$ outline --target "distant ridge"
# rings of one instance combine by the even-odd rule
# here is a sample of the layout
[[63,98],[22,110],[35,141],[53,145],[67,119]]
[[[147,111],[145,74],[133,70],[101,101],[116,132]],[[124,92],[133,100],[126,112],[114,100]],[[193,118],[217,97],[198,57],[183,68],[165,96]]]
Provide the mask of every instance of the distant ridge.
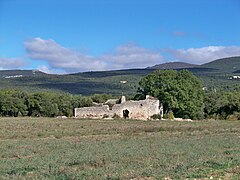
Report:
[[183,62],[167,62],[169,63],[158,64],[151,67],[147,67],[147,69],[186,69],[196,67],[197,67],[199,66],[195,64],[191,64]]
[[[64,92],[74,94],[79,94],[86,95],[106,93],[116,95],[120,95],[124,94],[129,95],[135,95],[138,88],[138,82],[145,76],[152,72],[157,68],[162,69],[186,69],[190,71],[199,78],[201,79],[204,87],[220,89],[226,87],[234,89],[238,84],[240,88],[240,80],[231,78],[231,77],[240,75],[240,57],[230,57],[228,58],[219,59],[202,65],[197,65],[180,62],[176,62],[166,63],[142,69],[124,69],[120,70],[98,71],[81,72],[77,73],[60,75],[56,74],[47,74],[37,70],[0,70],[0,89],[22,89],[30,92],[53,91]],[[124,84],[120,83],[122,81],[128,81]]]
[[210,71],[208,72],[212,71],[224,73],[240,73],[240,56],[235,56],[237,57],[230,57],[218,59],[201,65],[191,64],[183,62],[171,62],[160,64],[155,65],[150,67],[145,68],[148,69],[163,69],[161,70],[168,69],[187,69],[191,71],[206,71],[204,72]]
[[240,72],[240,56],[235,56],[237,57],[229,57],[215,60],[205,64],[204,64],[199,67],[206,68],[210,68],[215,69],[221,72],[226,72],[231,73],[236,72],[234,73],[239,72]]
[[26,77],[39,76],[46,75],[46,74],[38,70],[0,70],[0,78],[13,77]]

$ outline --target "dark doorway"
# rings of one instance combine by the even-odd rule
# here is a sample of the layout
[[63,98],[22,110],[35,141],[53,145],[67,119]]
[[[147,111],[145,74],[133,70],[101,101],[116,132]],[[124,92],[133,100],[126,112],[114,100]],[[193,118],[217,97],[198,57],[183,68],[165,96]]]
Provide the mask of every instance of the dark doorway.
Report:
[[129,112],[126,108],[124,111],[123,109],[123,117],[126,118],[124,119],[129,118]]

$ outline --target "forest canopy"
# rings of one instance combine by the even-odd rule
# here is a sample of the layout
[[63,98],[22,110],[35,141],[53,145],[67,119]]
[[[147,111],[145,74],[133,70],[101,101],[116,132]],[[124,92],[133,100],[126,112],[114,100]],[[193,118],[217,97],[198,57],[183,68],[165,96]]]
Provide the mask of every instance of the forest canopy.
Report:
[[17,90],[0,90],[0,116],[15,116],[13,117],[22,116],[32,116],[39,117],[41,116],[46,117],[65,116],[69,117],[73,116],[73,109],[78,107],[91,106],[92,104],[92,99],[89,97],[84,97],[80,95],[73,95],[65,93],[42,92],[34,93],[28,93],[23,91]]

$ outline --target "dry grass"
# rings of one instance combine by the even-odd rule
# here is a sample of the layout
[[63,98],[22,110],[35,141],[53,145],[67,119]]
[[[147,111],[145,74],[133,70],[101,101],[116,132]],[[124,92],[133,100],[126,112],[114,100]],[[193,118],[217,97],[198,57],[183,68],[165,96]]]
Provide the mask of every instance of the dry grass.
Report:
[[204,121],[192,122],[150,121],[146,122],[140,121],[106,120],[88,120],[66,119],[36,118],[0,118],[0,179],[98,179],[162,179],[166,178],[171,179],[204,179],[212,177],[226,179],[237,179],[240,175],[239,165],[240,163],[240,122],[218,121]]

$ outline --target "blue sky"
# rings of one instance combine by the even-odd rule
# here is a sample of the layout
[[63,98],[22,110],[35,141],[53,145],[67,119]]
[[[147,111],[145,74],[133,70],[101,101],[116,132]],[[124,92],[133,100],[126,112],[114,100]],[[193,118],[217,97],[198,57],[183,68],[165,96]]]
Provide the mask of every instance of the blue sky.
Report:
[[240,0],[120,0],[0,0],[0,69],[38,69],[50,73],[67,73],[84,71],[117,69],[136,68],[141,68],[161,63],[172,61],[182,61],[190,63],[202,64],[219,58],[240,55]]

